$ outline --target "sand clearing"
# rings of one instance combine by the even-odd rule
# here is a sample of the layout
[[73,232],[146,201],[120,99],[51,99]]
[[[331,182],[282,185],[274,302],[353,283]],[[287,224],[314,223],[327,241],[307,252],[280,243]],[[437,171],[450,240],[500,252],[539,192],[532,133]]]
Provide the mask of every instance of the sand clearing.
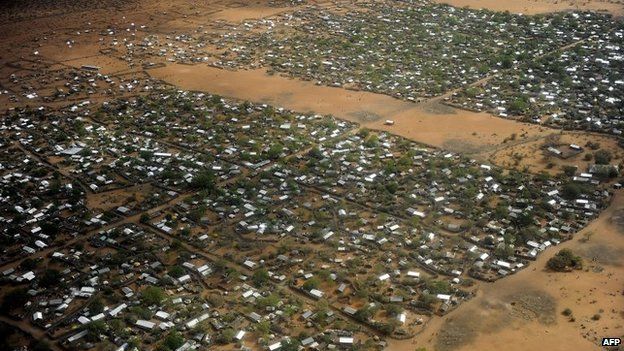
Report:
[[[298,111],[328,114],[359,123],[368,128],[388,131],[418,142],[466,154],[508,168],[527,169],[535,174],[545,170],[559,174],[562,165],[577,165],[584,172],[589,162],[581,159],[584,154],[567,160],[545,158],[540,147],[549,135],[561,135],[561,145],[577,144],[584,146],[590,139],[599,142],[603,148],[614,151],[614,159],[621,159],[623,155],[614,136],[593,136],[578,132],[566,132],[537,125],[496,117],[484,112],[480,113],[457,109],[441,104],[435,99],[419,103],[413,103],[396,99],[386,95],[317,85],[312,82],[265,74],[264,70],[233,71],[202,65],[193,66],[176,64],[170,64],[165,67],[149,70],[150,75],[182,88],[208,92],[239,99],[265,103]],[[393,120],[395,125],[385,125],[386,120]],[[515,161],[514,154],[522,155],[522,159]],[[553,167],[547,168],[552,161]]]
[[[202,65],[194,66],[172,64],[167,66],[149,71],[150,75],[185,89],[204,91],[240,99],[267,103],[297,111],[331,114],[337,117],[357,122],[367,127],[386,130],[413,140],[434,146],[462,152],[481,152],[498,145],[512,134],[525,134],[529,137],[544,136],[548,134],[548,129],[537,126],[494,117],[486,113],[476,113],[459,110],[435,103],[416,104],[399,100],[385,95],[316,85],[314,83],[281,77],[267,75],[264,70],[230,71]],[[383,125],[387,118],[396,121],[394,126]]]
[[621,16],[624,12],[624,2],[617,0],[521,0],[434,0],[439,3],[448,4],[459,7],[467,7],[477,9],[488,9],[496,11],[507,11],[515,13],[534,14],[556,12],[572,10],[590,11],[604,11],[609,12],[617,16]]
[[94,194],[89,194],[87,197],[87,204],[90,208],[102,210],[110,210],[128,203],[139,203],[143,201],[145,197],[151,194],[154,188],[149,184],[139,184],[141,185],[132,186],[125,188],[116,189]]
[[[554,174],[561,173],[563,167],[568,166],[578,167],[579,170],[584,171],[594,162],[592,157],[586,158],[597,151],[586,146],[589,142],[598,143],[600,149],[608,150],[612,153],[613,159],[618,164],[624,157],[624,150],[618,146],[618,140],[612,136],[589,133],[577,132],[566,132],[562,133],[553,129],[551,138],[542,138],[535,140],[522,141],[516,144],[512,143],[508,146],[503,146],[487,155],[491,162],[506,168],[527,169],[535,174],[544,171]],[[559,149],[564,150],[569,149],[569,144],[575,144],[583,147],[583,152],[577,155],[564,159],[556,157],[543,149],[546,142],[551,142],[556,144]]]
[[216,13],[211,17],[216,20],[224,20],[230,22],[241,22],[247,19],[258,19],[275,15],[285,11],[292,11],[294,8],[285,7],[287,8],[264,6],[259,5],[253,6],[248,6],[236,8],[230,8]]
[[72,67],[76,68],[80,68],[84,65],[88,65],[100,67],[98,72],[104,74],[110,74],[117,73],[128,70],[129,66],[126,62],[113,57],[101,55],[94,56],[86,57],[70,60],[63,62],[65,64]]

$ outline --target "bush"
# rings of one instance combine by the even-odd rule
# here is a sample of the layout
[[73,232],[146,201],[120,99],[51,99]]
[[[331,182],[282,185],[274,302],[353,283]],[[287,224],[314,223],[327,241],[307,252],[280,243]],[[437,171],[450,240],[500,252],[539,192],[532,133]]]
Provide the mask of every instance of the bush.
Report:
[[216,342],[223,345],[230,343],[234,340],[235,335],[235,331],[230,328],[228,328],[223,330],[218,334],[216,338]]
[[364,146],[369,148],[373,148],[377,146],[379,142],[377,135],[370,135],[366,140],[365,139]]
[[105,307],[101,299],[97,298],[90,303],[88,307],[90,315],[95,315],[100,313],[104,311],[104,307]]
[[521,114],[529,108],[529,104],[528,103],[525,99],[521,98],[518,98],[511,102],[509,106],[509,111],[514,114]]
[[215,189],[215,177],[213,173],[209,171],[203,171],[195,176],[191,182],[191,187],[195,189],[200,190],[211,191]]
[[564,185],[562,189],[562,197],[568,200],[573,200],[579,197],[584,191],[584,187],[579,184],[571,182],[569,182]]
[[87,340],[92,341],[97,341],[101,338],[98,337],[106,331],[106,325],[103,320],[99,320],[97,321],[93,321],[86,325],[86,329],[88,332],[87,336]]
[[268,271],[265,269],[260,269],[256,271],[255,271],[252,278],[253,283],[258,287],[260,287],[264,285],[268,282],[270,277],[269,276]]
[[149,306],[154,305],[159,305],[165,298],[165,293],[160,287],[150,286],[145,289],[141,294],[141,298],[144,304]]
[[609,164],[612,158],[612,154],[608,151],[604,150],[601,149],[594,154],[594,159],[596,164],[602,164],[604,165]]
[[429,280],[425,281],[425,283],[426,288],[430,294],[445,294],[450,292],[451,291],[451,287],[449,283],[445,281],[439,280]]
[[289,339],[291,340],[286,340],[281,342],[282,348],[281,346],[280,350],[285,351],[297,351],[299,350],[300,342],[294,339]]
[[42,287],[46,288],[58,285],[60,282],[61,277],[61,273],[57,270],[53,269],[47,269],[43,274],[39,282],[41,286]]
[[571,316],[572,314],[572,310],[569,308],[567,308],[563,310],[562,313],[565,316]]
[[562,167],[563,173],[570,177],[574,176],[575,172],[576,174],[577,167],[573,166],[568,166],[566,165]]
[[148,223],[150,219],[150,215],[148,213],[144,213],[142,214],[141,214],[140,218],[140,222],[144,224]]
[[13,310],[22,306],[28,301],[27,289],[22,288],[18,288],[9,292],[4,296],[1,307],[0,309],[5,312],[13,311]]
[[430,308],[437,300],[435,296],[431,294],[421,294],[418,299],[422,304],[428,308]]
[[180,266],[179,266],[175,265],[177,266],[172,266],[168,271],[168,273],[171,277],[176,278],[178,278],[184,275],[185,274],[185,270]]
[[552,270],[557,272],[566,271],[572,269],[581,269],[583,264],[582,263],[582,258],[574,254],[571,250],[567,249],[561,249],[556,255],[549,259],[547,263],[547,267]]
[[373,314],[371,310],[370,309],[366,307],[361,307],[363,308],[358,309],[354,315],[355,319],[361,322],[366,322],[371,318]]
[[320,283],[318,279],[316,277],[312,277],[304,282],[303,287],[303,289],[309,291],[318,287]]
[[39,340],[31,346],[32,351],[47,351],[51,350],[50,346],[48,342],[44,340]]
[[176,331],[171,331],[167,336],[163,342],[163,345],[167,347],[170,350],[176,350],[181,346],[184,344],[184,339],[180,333]]
[[25,258],[20,264],[20,268],[24,269],[25,270],[31,270],[35,269],[38,265],[39,262],[37,260],[30,258]]

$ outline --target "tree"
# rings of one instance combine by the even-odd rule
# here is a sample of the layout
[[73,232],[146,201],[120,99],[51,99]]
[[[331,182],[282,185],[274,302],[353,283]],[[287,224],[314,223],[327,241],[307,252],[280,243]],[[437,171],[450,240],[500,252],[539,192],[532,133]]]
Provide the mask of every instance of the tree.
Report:
[[223,330],[218,334],[216,338],[216,342],[224,345],[230,343],[234,340],[235,332],[233,329],[229,328]]
[[398,189],[399,186],[398,183],[394,182],[390,182],[386,184],[386,190],[391,194],[395,194]]
[[225,302],[224,298],[220,295],[216,294],[210,294],[207,298],[207,300],[211,306],[218,308],[222,306],[223,306],[224,302]]
[[50,346],[48,342],[44,340],[39,340],[31,346],[32,351],[47,351],[51,350]]
[[365,140],[364,145],[365,147],[371,148],[375,147],[378,145],[379,139],[377,135],[371,135]]
[[396,304],[390,304],[386,306],[386,312],[391,316],[396,316],[403,312],[403,308],[400,306]]
[[28,300],[27,289],[23,288],[18,288],[9,292],[4,296],[1,307],[0,309],[4,312],[9,312],[14,310],[24,305]]
[[430,308],[437,300],[435,295],[424,293],[419,296],[419,300],[422,304],[428,308]]
[[46,288],[58,285],[60,282],[61,277],[61,273],[57,270],[53,269],[49,269],[45,270],[39,282],[40,286],[44,288]]
[[209,171],[202,171],[196,175],[191,182],[191,188],[198,190],[213,191],[215,188],[215,177],[213,173]]
[[563,173],[570,177],[574,176],[575,172],[576,174],[577,167],[575,166],[571,166],[565,165],[562,167]]
[[88,307],[89,311],[91,315],[95,315],[100,313],[103,312],[104,308],[104,304],[102,303],[101,299],[97,298],[95,299],[94,299]]
[[272,145],[271,145],[268,151],[267,152],[267,156],[271,159],[275,160],[279,158],[282,153],[284,148],[282,144],[277,143]]
[[500,63],[502,68],[504,69],[508,69],[512,67],[513,65],[513,60],[509,55],[505,55],[500,58]]
[[24,269],[25,270],[32,270],[36,268],[38,264],[38,261],[34,259],[30,258],[25,258],[20,264],[20,268]]
[[300,344],[298,340],[294,339],[289,339],[281,342],[281,346],[280,350],[283,351],[298,351],[299,349]]
[[170,350],[176,350],[184,344],[184,339],[182,335],[178,332],[177,331],[173,331],[168,334],[163,342],[163,345],[167,347]]
[[176,278],[178,278],[184,275],[185,271],[183,270],[185,269],[180,266],[176,265],[177,266],[172,266],[168,271],[168,273],[171,277]]
[[316,277],[312,277],[304,282],[303,286],[302,286],[304,290],[311,291],[309,290],[315,289],[319,286],[320,282],[319,281]]
[[105,332],[106,328],[106,324],[101,320],[97,320],[99,321],[93,321],[86,325],[86,330],[88,331],[87,338],[87,339],[91,341],[95,341],[99,340],[99,336]]
[[571,182],[568,182],[563,186],[562,191],[562,195],[565,199],[572,200],[576,199],[579,195],[583,193],[583,187],[579,184]]
[[148,213],[144,213],[142,214],[141,214],[140,218],[140,222],[144,224],[148,223],[150,219],[150,215]]
[[150,286],[145,289],[141,294],[141,298],[144,304],[149,306],[154,305],[159,305],[165,298],[165,293],[160,287]]
[[263,286],[269,281],[270,277],[267,270],[265,269],[260,269],[256,271],[255,271],[252,277],[253,284],[259,287]]
[[399,321],[397,320],[390,320],[389,322],[385,323],[380,323],[375,326],[385,335],[391,335],[396,329],[399,325]]
[[260,297],[262,298],[257,299],[256,303],[257,307],[264,309],[265,308],[270,306],[272,307],[276,307],[279,303],[281,301],[278,295],[273,293],[265,297]]
[[367,322],[372,316],[373,315],[372,310],[365,306],[357,310],[355,314],[354,313],[354,318],[362,322]]
[[528,102],[525,99],[521,98],[517,98],[510,103],[509,107],[509,111],[514,114],[520,114],[527,110],[529,106]]
[[525,228],[532,224],[533,223],[533,219],[534,217],[532,212],[530,211],[526,211],[518,215],[514,221],[517,227],[521,228]]
[[113,319],[108,323],[113,333],[114,332],[117,336],[121,335],[126,327],[125,323],[120,319]]
[[260,333],[261,335],[265,335],[269,333],[270,331],[270,325],[269,321],[264,320],[266,321],[262,321],[257,324],[256,325],[256,331]]
[[425,280],[425,285],[430,294],[445,294],[451,291],[451,287],[449,283],[445,281],[441,280]]
[[361,128],[357,133],[358,136],[364,139],[367,138],[370,133],[370,130],[367,128]]
[[612,158],[612,154],[608,151],[602,149],[597,151],[594,155],[594,159],[596,164],[602,164],[604,165],[609,164]]
[[552,270],[558,272],[567,271],[573,269],[581,269],[583,265],[582,258],[579,256],[574,254],[571,250],[567,249],[562,249],[554,256],[547,261],[547,267]]

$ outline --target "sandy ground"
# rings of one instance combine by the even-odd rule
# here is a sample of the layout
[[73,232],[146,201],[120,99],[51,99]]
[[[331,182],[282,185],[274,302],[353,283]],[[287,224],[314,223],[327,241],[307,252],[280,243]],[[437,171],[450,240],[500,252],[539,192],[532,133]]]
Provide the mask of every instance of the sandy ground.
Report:
[[229,22],[234,22],[234,23],[243,21],[247,19],[255,19],[267,17],[272,16],[278,14],[287,10],[292,10],[292,8],[273,7],[257,5],[252,4],[252,5],[239,8],[233,8],[220,11],[214,14],[212,18],[219,20],[225,20]]
[[104,211],[116,208],[125,204],[128,202],[134,202],[141,203],[147,194],[148,196],[152,190],[152,186],[148,184],[142,184],[140,185],[93,194],[87,194],[87,206],[92,209],[100,210]]
[[[186,89],[210,92],[224,96],[246,100],[263,102],[277,106],[304,112],[311,111],[322,114],[331,114],[337,117],[357,122],[366,127],[386,130],[425,144],[464,152],[468,151],[479,152],[494,147],[514,133],[518,135],[525,134],[532,137],[548,135],[548,130],[539,126],[494,117],[486,113],[477,113],[455,109],[435,103],[417,104],[399,100],[385,95],[316,85],[312,82],[301,81],[278,76],[269,76],[262,70],[235,71],[225,70],[204,65],[194,66],[172,64],[165,67],[151,70],[149,75]],[[392,127],[384,124],[386,120],[392,120],[396,123]]]
[[[541,350],[557,351],[580,350],[602,350],[598,343],[602,337],[620,337],[624,332],[624,239],[624,193],[620,191],[616,195],[610,207],[595,221],[572,240],[544,253],[524,271],[491,284],[481,284],[478,296],[447,316],[432,321],[424,332],[412,340],[390,343],[389,350],[413,350],[424,345],[429,350],[503,350],[510,351]],[[554,273],[543,270],[547,260],[563,247],[569,248],[584,257],[586,270],[567,273]],[[571,308],[574,321],[561,313],[565,308]],[[591,319],[596,314],[601,315],[598,321]],[[588,233],[593,233],[586,242],[584,236]]]
[[[231,71],[203,65],[191,66],[179,64],[171,64],[164,67],[150,70],[149,75],[185,89],[203,91],[240,99],[261,102],[298,111],[328,114],[355,122],[372,129],[385,130],[418,142],[466,154],[508,168],[526,169],[535,173],[545,170],[559,174],[563,165],[578,165],[580,170],[586,171],[588,162],[582,160],[583,154],[567,160],[545,158],[540,148],[550,135],[560,135],[560,142],[568,145],[573,143],[584,146],[588,140],[598,141],[604,149],[614,150],[614,159],[619,160],[624,156],[615,139],[609,136],[591,136],[577,132],[565,132],[541,126],[495,117],[486,113],[477,113],[453,108],[439,103],[438,99],[417,103],[399,100],[385,95],[317,85],[312,82],[296,80],[276,75],[267,75],[264,70]],[[514,154],[523,155],[519,162],[515,162]],[[395,125],[387,125],[385,120],[392,120]],[[555,164],[547,169],[549,163]]]
[[[505,168],[516,168],[521,170],[526,169],[534,173],[545,171],[553,174],[557,174],[563,172],[563,167],[568,166],[576,167],[580,171],[586,171],[589,165],[594,163],[593,158],[586,159],[587,154],[593,154],[595,151],[586,146],[588,142],[599,143],[599,148],[611,151],[614,160],[621,162],[624,158],[624,150],[618,146],[618,142],[615,138],[605,135],[600,135],[591,133],[573,132],[563,132],[552,130],[552,135],[546,138],[542,138],[535,140],[522,140],[517,143],[510,142],[509,145],[503,145],[486,154],[490,162],[501,166]],[[552,142],[556,144],[558,149],[563,150],[569,150],[569,145],[574,143],[583,147],[583,152],[568,158],[563,159],[555,156],[544,150],[545,143]]]
[[624,2],[617,0],[435,0],[436,2],[461,7],[468,7],[476,9],[488,9],[496,11],[508,11],[513,13],[534,14],[565,11],[570,10],[605,11],[609,12],[617,16],[624,14]]

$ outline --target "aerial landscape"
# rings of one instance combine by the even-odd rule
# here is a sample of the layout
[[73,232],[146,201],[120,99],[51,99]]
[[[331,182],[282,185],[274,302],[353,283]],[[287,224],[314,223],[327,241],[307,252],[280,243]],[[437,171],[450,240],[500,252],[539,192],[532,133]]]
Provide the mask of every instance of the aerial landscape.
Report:
[[624,350],[624,99],[624,0],[82,0],[8,0],[0,3],[0,201],[0,350],[186,351],[191,350],[374,350],[425,351]]

